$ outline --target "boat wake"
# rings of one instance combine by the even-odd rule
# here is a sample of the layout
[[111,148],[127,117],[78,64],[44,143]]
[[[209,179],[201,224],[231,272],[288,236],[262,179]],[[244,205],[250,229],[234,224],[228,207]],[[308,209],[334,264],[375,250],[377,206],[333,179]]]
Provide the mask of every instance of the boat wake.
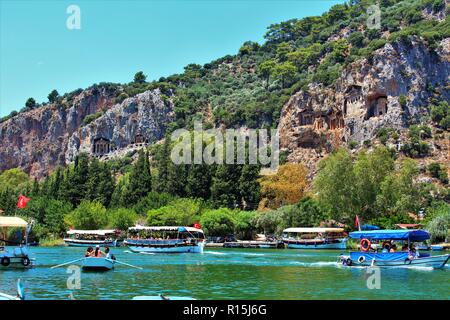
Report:
[[205,254],[220,255],[226,255],[227,253],[212,251],[204,251]]
[[155,253],[149,252],[139,252],[139,254],[152,255],[156,254]]

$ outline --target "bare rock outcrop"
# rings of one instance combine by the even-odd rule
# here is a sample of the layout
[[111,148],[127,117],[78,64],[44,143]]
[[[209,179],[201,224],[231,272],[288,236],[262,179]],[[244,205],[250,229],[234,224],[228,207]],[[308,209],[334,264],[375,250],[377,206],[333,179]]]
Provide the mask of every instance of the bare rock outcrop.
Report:
[[[107,88],[95,87],[81,92],[69,101],[65,99],[56,103],[46,105],[30,111],[24,112],[0,124],[0,171],[17,167],[36,177],[42,177],[48,174],[56,165],[64,165],[71,161],[78,152],[83,151],[93,152],[93,142],[98,138],[108,139],[117,149],[137,141],[142,143],[156,141],[164,135],[166,125],[171,121],[173,105],[169,100],[163,101],[159,90],[148,91],[125,100],[119,104],[114,104],[116,93]],[[98,113],[103,113],[98,119],[84,126],[85,117]],[[104,148],[101,153],[107,153],[108,149]]]
[[450,96],[449,84],[450,64],[449,54],[450,50],[449,39],[444,39],[438,50],[434,51],[429,49],[418,40],[408,44],[399,42],[388,44],[376,51],[371,58],[358,61],[350,65],[341,75],[334,86],[325,88],[316,84],[311,84],[307,91],[300,91],[293,95],[283,108],[279,124],[280,136],[280,147],[291,151],[288,160],[305,163],[312,170],[316,161],[335,146],[352,141],[360,145],[366,140],[373,139],[378,129],[382,127],[401,129],[408,127],[411,122],[418,121],[429,113],[429,98],[438,91],[442,99],[449,100]]

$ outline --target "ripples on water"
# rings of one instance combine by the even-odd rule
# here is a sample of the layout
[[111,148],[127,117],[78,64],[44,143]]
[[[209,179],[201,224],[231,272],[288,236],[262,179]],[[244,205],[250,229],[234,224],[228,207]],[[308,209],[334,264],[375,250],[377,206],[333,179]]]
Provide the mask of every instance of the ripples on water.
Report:
[[38,265],[29,270],[0,270],[0,292],[14,292],[16,279],[21,278],[27,289],[28,299],[68,299],[71,293],[78,299],[129,299],[137,295],[156,295],[161,294],[193,297],[197,299],[450,299],[449,280],[450,270],[448,266],[442,270],[435,270],[425,267],[381,269],[381,289],[368,289],[366,283],[368,275],[365,268],[346,268],[336,262],[340,251],[324,251],[260,249],[206,249],[204,254],[137,254],[125,249],[115,248],[114,253],[120,261],[143,267],[143,271],[116,264],[115,270],[103,273],[81,273],[81,289],[72,291],[67,289],[67,279],[69,275],[66,268],[50,269],[51,266],[79,258],[84,252],[84,248],[70,248],[66,247],[48,248],[32,248]]

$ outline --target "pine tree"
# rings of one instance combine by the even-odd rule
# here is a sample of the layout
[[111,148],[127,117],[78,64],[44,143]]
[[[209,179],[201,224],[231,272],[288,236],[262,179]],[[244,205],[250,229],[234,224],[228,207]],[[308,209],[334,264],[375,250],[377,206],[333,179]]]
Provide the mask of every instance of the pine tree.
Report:
[[164,192],[168,192],[167,184],[168,176],[168,162],[171,161],[170,156],[170,145],[171,141],[169,135],[165,139],[163,144],[156,154],[156,162],[157,176],[157,180],[155,184],[155,190],[162,193]]
[[258,206],[260,198],[260,185],[258,181],[260,170],[260,166],[258,165],[245,164],[242,168],[241,175],[239,181],[239,187],[240,195],[244,204],[244,209],[249,210],[255,210]]
[[150,167],[148,157],[147,159],[148,154],[141,149],[139,152],[138,160],[133,165],[130,175],[129,179],[129,183],[124,193],[124,202],[128,207],[132,206],[138,202],[141,198],[146,196],[148,192],[150,192],[152,188]]
[[114,191],[115,183],[114,177],[112,176],[111,171],[107,164],[102,164],[100,168],[100,181],[98,187],[98,194],[101,196],[100,199],[104,206],[108,207],[110,204],[112,195]]
[[92,158],[89,167],[89,173],[86,186],[86,194],[85,199],[91,201],[98,201],[102,202],[101,199],[102,196],[99,191],[99,186],[101,182],[101,176],[100,178],[101,172],[100,163],[98,159],[96,158]]
[[216,207],[224,207],[235,208],[241,205],[240,193],[239,188],[239,179],[241,175],[242,165],[221,164],[223,165],[218,165],[215,173],[212,179],[211,194],[211,198]]
[[50,183],[49,192],[48,196],[55,199],[59,199],[60,197],[60,193],[62,181],[63,180],[62,171],[61,167],[58,166],[56,170],[53,178]]
[[35,197],[38,196],[39,196],[40,192],[40,186],[37,178],[34,178],[32,187],[31,192],[31,196]]
[[202,198],[206,200],[210,198],[211,180],[210,166],[205,164],[191,164],[188,168],[187,180],[186,187],[186,193],[188,197],[197,198]]

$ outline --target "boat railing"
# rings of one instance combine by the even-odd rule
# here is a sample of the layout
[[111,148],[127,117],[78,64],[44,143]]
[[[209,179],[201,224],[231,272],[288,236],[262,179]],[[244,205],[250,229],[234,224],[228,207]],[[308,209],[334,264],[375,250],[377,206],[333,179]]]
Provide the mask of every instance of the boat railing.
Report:
[[127,238],[126,243],[130,245],[137,244],[141,244],[150,245],[154,244],[155,245],[167,244],[168,245],[180,243],[184,243],[189,240],[185,239],[164,239],[160,240],[156,239],[128,239]]

